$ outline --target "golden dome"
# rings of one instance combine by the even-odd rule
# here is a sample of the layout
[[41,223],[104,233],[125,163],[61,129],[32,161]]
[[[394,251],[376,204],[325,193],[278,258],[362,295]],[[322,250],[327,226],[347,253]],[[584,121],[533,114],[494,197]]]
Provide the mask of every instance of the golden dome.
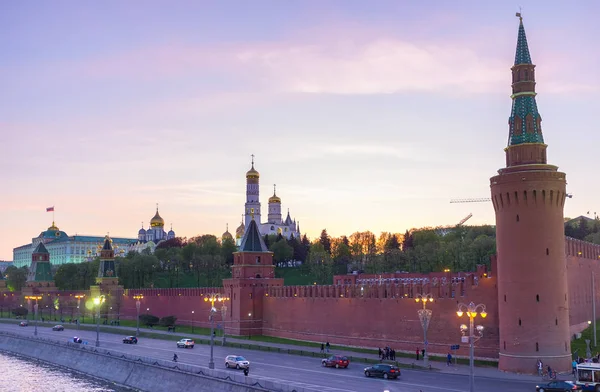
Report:
[[54,221],[53,220],[52,224],[53,225],[48,228],[48,231],[59,231],[59,228],[56,226]]
[[272,196],[268,199],[268,203],[281,203],[281,199],[276,195],[276,184],[274,184],[274,192],[273,196]]
[[157,206],[156,215],[151,219],[150,223],[151,227],[164,227],[164,222],[163,218],[159,215],[158,208]]
[[242,222],[238,228],[236,230],[236,238],[242,238],[245,232],[245,226],[243,222]]
[[227,240],[225,239],[233,240],[233,236],[231,234],[228,230],[228,223],[227,226],[226,233],[225,231],[222,235],[222,240]]
[[247,179],[254,178],[259,178],[259,172],[254,169],[253,164],[252,167],[248,172],[247,170],[246,177]]

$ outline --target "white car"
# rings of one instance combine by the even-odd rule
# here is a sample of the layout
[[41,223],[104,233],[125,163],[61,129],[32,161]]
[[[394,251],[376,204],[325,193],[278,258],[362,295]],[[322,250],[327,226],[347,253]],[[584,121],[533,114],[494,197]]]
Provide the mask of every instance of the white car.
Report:
[[181,340],[177,342],[177,347],[180,348],[191,348],[193,349],[195,341],[191,339],[181,339]]
[[249,369],[250,363],[250,362],[243,357],[242,356],[234,355],[230,355],[225,358],[225,367],[229,368],[244,369]]

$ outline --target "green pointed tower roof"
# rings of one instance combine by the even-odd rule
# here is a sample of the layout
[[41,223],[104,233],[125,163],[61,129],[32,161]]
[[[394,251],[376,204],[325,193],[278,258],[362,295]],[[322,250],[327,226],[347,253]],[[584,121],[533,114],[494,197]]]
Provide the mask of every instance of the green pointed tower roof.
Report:
[[517,46],[514,65],[525,64],[532,64],[532,62],[529,50],[525,31],[520,12],[516,14],[519,17],[520,21],[518,33],[518,37]]
[[513,93],[511,97],[513,101],[509,121],[510,132],[508,146],[532,143],[544,144],[541,126],[541,117],[537,107],[535,87],[535,75],[534,71],[535,67],[532,63],[522,18],[520,13],[516,13],[520,20],[519,24],[515,63],[512,68],[513,76]]
[[269,252],[260,234],[257,224],[253,218],[245,232],[241,242],[239,250],[247,252]]
[[109,237],[107,235],[105,238],[104,244],[102,250],[113,250],[112,243]]
[[40,242],[36,247],[33,252],[33,254],[49,254],[49,253],[43,242]]

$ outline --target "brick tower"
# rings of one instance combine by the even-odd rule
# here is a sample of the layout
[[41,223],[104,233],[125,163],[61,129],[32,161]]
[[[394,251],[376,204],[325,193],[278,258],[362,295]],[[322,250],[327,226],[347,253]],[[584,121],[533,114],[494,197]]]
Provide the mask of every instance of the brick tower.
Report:
[[252,217],[242,239],[238,252],[234,252],[234,263],[232,267],[232,278],[223,280],[224,292],[230,298],[231,304],[227,317],[231,319],[227,324],[227,333],[234,335],[262,335],[263,307],[263,298],[268,287],[283,286],[283,279],[274,277],[273,253],[268,250],[260,234],[257,223]]
[[26,284],[24,289],[29,289],[28,291],[32,293],[34,292],[46,292],[55,290],[55,284],[51,272],[50,254],[44,244],[40,241],[32,253],[32,262],[30,267]]
[[546,151],[541,128],[541,117],[537,110],[535,87],[535,67],[532,63],[521,15],[517,14],[520,20],[515,61],[512,71],[512,109],[509,121],[509,137],[506,152],[506,167],[499,170],[497,175],[491,178],[491,194],[496,216],[500,345],[499,369],[512,372],[535,373],[537,358],[558,371],[570,371],[571,363],[563,210],[566,194],[566,182],[565,173],[559,172],[557,166],[547,164]]
[[[118,285],[118,279],[116,271],[115,258],[114,250],[112,246],[112,241],[108,235],[105,238],[103,246],[100,252],[100,261],[98,273],[95,286],[90,286],[90,294],[92,298],[102,295],[106,296],[105,308],[107,317],[116,316],[118,319],[121,305],[123,286]],[[109,314],[111,312],[107,309],[112,309],[115,315]]]

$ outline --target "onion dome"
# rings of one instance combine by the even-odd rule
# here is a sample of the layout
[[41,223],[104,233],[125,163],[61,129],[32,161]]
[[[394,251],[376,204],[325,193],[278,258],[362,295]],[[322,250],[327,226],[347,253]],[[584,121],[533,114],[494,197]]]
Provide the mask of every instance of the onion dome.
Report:
[[59,228],[56,226],[54,221],[53,221],[51,226],[46,230],[51,231],[59,231]]
[[138,233],[138,234],[143,235],[147,234],[146,233],[146,231],[143,227],[143,223],[142,221],[142,226]]
[[246,178],[249,179],[258,179],[259,177],[259,172],[254,169],[254,155],[252,155],[252,164],[251,168],[246,174]]
[[227,226],[226,230],[222,235],[221,239],[223,240],[221,241],[228,240],[233,240],[233,236],[231,234],[228,230],[228,223]]
[[269,203],[281,203],[281,199],[276,195],[276,188],[275,190],[276,185],[274,183],[274,192],[273,196],[271,196],[268,200]]
[[242,238],[245,232],[245,226],[243,222],[242,221],[240,225],[236,230],[236,238]]
[[159,215],[158,208],[159,207],[157,207],[155,216],[151,219],[150,223],[151,227],[164,227],[164,222],[163,218]]
[[171,227],[168,233],[169,238],[170,237],[174,237],[175,235],[175,233],[172,228],[172,224],[171,223]]

